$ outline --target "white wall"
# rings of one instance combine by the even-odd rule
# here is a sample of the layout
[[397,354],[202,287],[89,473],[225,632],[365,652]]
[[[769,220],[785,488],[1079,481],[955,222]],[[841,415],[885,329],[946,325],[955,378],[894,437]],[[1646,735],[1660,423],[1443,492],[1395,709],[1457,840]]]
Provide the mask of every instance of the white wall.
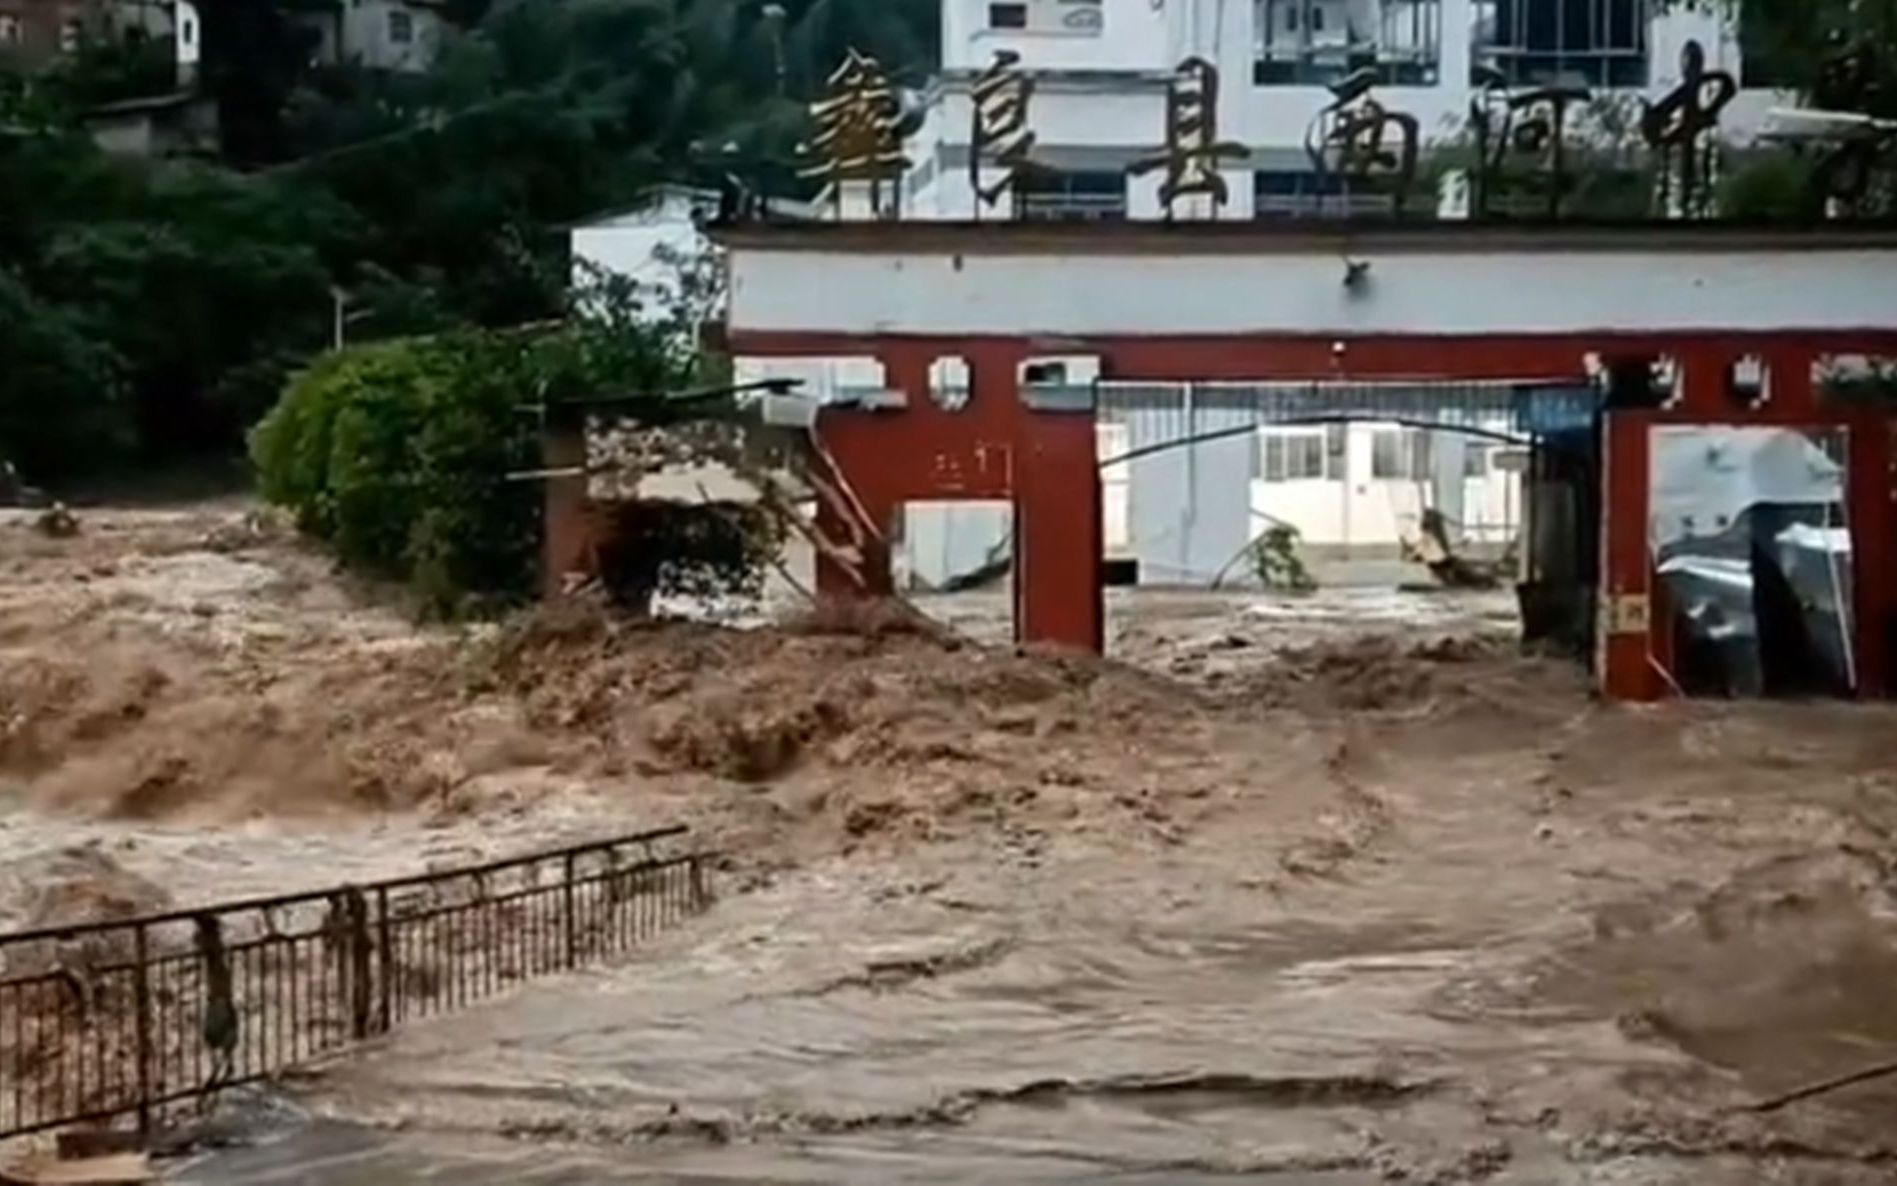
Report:
[[976,254],[953,250],[796,250],[741,246],[731,253],[733,330],[967,334],[1419,334],[1582,333],[1595,331],[1869,329],[1897,325],[1897,249],[1823,248],[1818,243],[1712,250],[1709,243],[1675,245],[1658,234],[1608,249],[1536,249],[1522,240],[1485,239],[1476,251],[1416,250],[1395,240],[1384,250],[1368,235],[1351,245],[1352,256],[1373,265],[1366,287],[1345,289],[1338,248],[1322,243],[1292,249],[1225,239],[1179,240],[1170,253],[1133,254],[1104,237],[1101,249],[1083,254],[1056,245],[1036,253]]
[[584,286],[589,265],[627,276],[643,287],[672,297],[678,293],[677,270],[666,258],[695,257],[715,248],[696,223],[695,214],[716,212],[716,197],[672,189],[658,190],[652,203],[644,208],[574,228],[570,235],[570,252],[574,266],[573,284]]
[[900,546],[893,551],[892,562],[899,588],[939,589],[952,578],[969,575],[984,566],[1011,538],[1013,515],[1010,503],[990,501],[904,503],[902,510]]
[[[432,61],[444,31],[444,22],[434,7],[397,0],[348,0],[344,21],[345,54],[365,64],[382,69],[417,71],[425,69]],[[407,44],[396,41],[391,34],[391,13],[406,13],[413,33]]]
[[[990,0],[943,0],[943,64],[946,70],[979,70],[990,63],[996,50],[1013,50],[1038,67],[1054,69],[1167,69],[1177,60],[1169,30],[1169,6],[1148,0],[1060,0],[1019,0],[1028,6],[1028,30],[996,30],[988,27]],[[1074,9],[1097,7],[1101,17],[1099,31],[1080,31],[1068,26],[1063,17]],[[1173,0],[1175,5],[1188,6],[1193,0]]]

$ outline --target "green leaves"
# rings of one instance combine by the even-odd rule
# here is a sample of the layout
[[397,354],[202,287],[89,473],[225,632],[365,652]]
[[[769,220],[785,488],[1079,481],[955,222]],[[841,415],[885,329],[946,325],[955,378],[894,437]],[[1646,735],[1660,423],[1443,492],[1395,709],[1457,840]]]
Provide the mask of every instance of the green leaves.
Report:
[[463,331],[441,337],[372,344],[327,355],[295,378],[279,403],[251,434],[251,451],[264,497],[293,510],[300,528],[330,543],[343,563],[362,571],[413,582],[438,612],[451,612],[470,594],[522,596],[533,587],[537,487],[505,480],[507,473],[529,467],[537,451],[534,419],[520,413],[518,387],[524,378],[522,350],[503,335]]
[[[664,398],[692,375],[694,359],[664,327],[639,322],[621,300],[608,295],[561,328],[535,334],[474,330],[360,346],[325,355],[300,374],[251,435],[251,451],[264,497],[293,510],[300,528],[330,543],[341,560],[353,568],[409,582],[436,613],[455,613],[473,599],[515,600],[535,588],[541,488],[535,481],[509,481],[506,475],[537,468],[539,419],[529,409],[542,402],[595,400],[630,393],[649,397],[614,406],[644,423],[678,414]],[[731,555],[714,523],[679,537]],[[647,559],[656,574],[681,572],[661,553]]]
[[71,313],[38,299],[17,276],[0,266],[0,458],[12,460],[29,480],[41,481],[48,475],[95,470],[121,457],[128,442],[120,412],[124,393],[119,358],[108,348],[95,341]]

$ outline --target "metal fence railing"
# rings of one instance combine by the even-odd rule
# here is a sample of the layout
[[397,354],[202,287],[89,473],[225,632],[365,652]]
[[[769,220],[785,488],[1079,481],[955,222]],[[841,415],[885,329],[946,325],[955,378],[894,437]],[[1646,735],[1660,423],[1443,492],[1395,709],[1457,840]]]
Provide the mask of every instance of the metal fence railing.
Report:
[[525,980],[607,959],[707,905],[706,855],[660,851],[686,830],[674,827],[480,865],[364,885],[236,902],[121,921],[0,935],[0,1139],[86,1122],[133,1116],[147,1133],[167,1109],[269,1076],[412,1019],[458,1009]]

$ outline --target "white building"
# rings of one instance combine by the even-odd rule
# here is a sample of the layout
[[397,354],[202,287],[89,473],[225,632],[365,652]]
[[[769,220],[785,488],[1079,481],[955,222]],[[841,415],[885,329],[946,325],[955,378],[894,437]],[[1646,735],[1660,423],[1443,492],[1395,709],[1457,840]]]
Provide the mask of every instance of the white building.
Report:
[[290,18],[316,36],[313,59],[327,65],[351,65],[402,72],[418,72],[430,66],[449,27],[442,0],[319,0],[303,4]]
[[[1657,0],[942,0],[943,70],[925,94],[922,128],[908,143],[904,217],[966,219],[977,213],[969,166],[972,123],[971,83],[1001,50],[1020,55],[1019,68],[1037,81],[1030,105],[1034,166],[1014,199],[980,211],[982,218],[1160,217],[1159,173],[1130,177],[1128,168],[1164,143],[1166,84],[1178,62],[1199,55],[1218,67],[1218,137],[1249,150],[1222,170],[1232,199],[1217,215],[1234,219],[1343,212],[1340,202],[1321,203],[1320,182],[1305,148],[1307,129],[1332,97],[1327,85],[1366,65],[1378,71],[1377,100],[1418,120],[1423,150],[1462,139],[1478,72],[1494,70],[1513,84],[1584,83],[1603,101],[1657,98],[1679,82],[1682,51],[1689,40],[1701,43],[1708,69],[1728,70],[1743,81],[1735,28],[1707,6],[1672,5],[1662,14]],[[1744,89],[1722,115],[1722,134],[1735,141],[1750,141],[1780,94]],[[1208,216],[1204,207],[1174,211],[1180,217]],[[1004,176],[985,166],[984,186]]]

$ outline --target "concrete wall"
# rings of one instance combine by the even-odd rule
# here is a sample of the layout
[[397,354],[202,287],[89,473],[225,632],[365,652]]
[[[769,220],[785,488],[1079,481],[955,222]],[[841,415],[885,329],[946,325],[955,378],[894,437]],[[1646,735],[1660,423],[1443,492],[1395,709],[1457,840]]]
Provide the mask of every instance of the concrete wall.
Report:
[[903,507],[900,545],[891,552],[899,588],[927,590],[940,589],[951,579],[976,572],[1010,541],[1013,521],[1012,505],[1005,502],[970,501],[910,503]]
[[[1063,69],[1165,69],[1174,62],[1171,5],[1155,4],[1150,0],[1017,0],[1027,7],[1027,30],[992,29],[989,24],[990,0],[942,0],[943,66],[948,70],[979,69],[989,64],[996,50],[1013,50],[1037,65]],[[1195,0],[1174,0],[1179,7],[1189,7]],[[1087,13],[1099,15],[1094,23]]]
[[654,294],[655,313],[679,293],[677,269],[667,258],[694,257],[715,249],[698,226],[698,217],[716,215],[716,196],[679,189],[658,190],[650,204],[637,210],[610,216],[572,229],[569,240],[574,286],[584,288],[594,267],[627,277]]
[[741,248],[732,255],[732,330],[823,331],[844,333],[1021,334],[1552,334],[1602,331],[1868,329],[1897,325],[1897,249],[1733,246],[1722,251],[1652,239],[1649,245],[1565,250],[1491,241],[1480,250],[1380,249],[1366,236],[1350,252],[1372,266],[1365,285],[1347,289],[1338,246],[1253,251],[1234,243],[1217,255],[1208,239],[1192,254],[1118,254],[1106,238],[1094,252],[1047,251],[976,255],[953,250],[807,251]]
[[[347,54],[351,57],[375,68],[405,71],[419,71],[427,68],[439,47],[445,26],[440,13],[431,6],[399,0],[351,0],[344,19]],[[411,37],[405,42],[396,40],[392,23],[401,16],[406,16]]]
[[[449,28],[436,5],[412,0],[338,0],[334,7],[316,8],[293,14],[292,18],[319,38],[314,52],[318,60],[329,63],[354,63],[372,68],[408,72],[424,71],[432,62]],[[395,13],[405,18],[410,35],[406,42],[396,39]]]

